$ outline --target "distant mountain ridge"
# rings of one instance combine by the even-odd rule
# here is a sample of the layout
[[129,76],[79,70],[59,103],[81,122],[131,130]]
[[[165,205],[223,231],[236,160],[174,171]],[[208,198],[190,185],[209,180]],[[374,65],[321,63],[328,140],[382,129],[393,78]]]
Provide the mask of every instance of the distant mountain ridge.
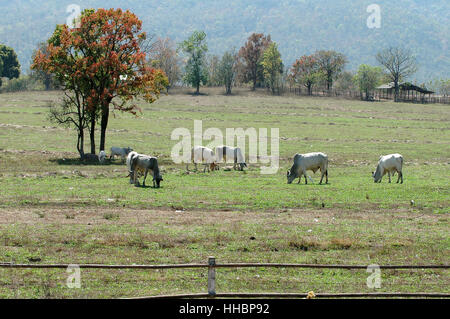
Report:
[[[331,49],[342,52],[349,58],[348,70],[355,70],[360,63],[376,64],[375,53],[389,45],[410,47],[417,56],[419,71],[408,80],[419,83],[438,78],[448,78],[450,71],[450,57],[448,43],[450,36],[450,0],[401,0],[393,1],[355,0],[351,1],[335,0],[255,0],[251,1],[239,0],[230,0],[226,2],[219,0],[163,0],[159,1],[103,0],[49,0],[45,1],[29,0],[0,0],[0,42],[14,48],[18,55],[24,72],[28,71],[32,53],[38,43],[46,40],[52,33],[56,24],[64,23],[69,15],[66,11],[68,5],[77,4],[84,8],[97,7],[129,9],[138,15],[148,33],[161,37],[169,37],[180,43],[194,30],[204,30],[207,34],[207,39],[211,53],[220,54],[233,47],[239,49],[251,33],[256,32],[271,34],[273,40],[278,43],[285,65],[290,65],[303,54],[309,54],[320,49]],[[367,27],[366,21],[370,14],[365,9],[374,2],[381,8],[381,27],[371,29]]]

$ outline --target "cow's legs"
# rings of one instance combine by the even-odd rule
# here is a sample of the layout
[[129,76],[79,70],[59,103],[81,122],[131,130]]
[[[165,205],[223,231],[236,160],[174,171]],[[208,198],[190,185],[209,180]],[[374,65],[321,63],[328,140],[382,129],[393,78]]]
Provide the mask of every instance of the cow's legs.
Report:
[[388,173],[389,183],[391,183],[391,175],[389,171]]
[[322,184],[323,178],[325,174],[325,173],[321,168],[321,178],[319,184]]
[[145,170],[145,171],[143,183],[143,187],[145,187],[145,181],[148,173],[148,169]]
[[328,170],[325,171],[326,180],[326,184],[328,184]]
[[400,170],[399,175],[400,178],[401,176],[401,184],[403,184],[403,174]]
[[305,181],[305,185],[308,184],[307,181],[307,176],[305,171],[304,173]]
[[135,186],[139,186],[138,175],[138,173],[136,169],[134,171],[134,182]]
[[133,184],[134,182],[133,178],[134,176],[134,172],[133,171],[129,173],[130,180],[130,184]]

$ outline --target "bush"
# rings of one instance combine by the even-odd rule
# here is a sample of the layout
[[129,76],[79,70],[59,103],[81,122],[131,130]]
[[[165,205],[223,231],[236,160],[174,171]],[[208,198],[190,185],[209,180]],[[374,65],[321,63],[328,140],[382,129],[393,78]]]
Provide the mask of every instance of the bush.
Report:
[[25,91],[32,90],[42,90],[43,86],[41,82],[27,75],[23,75],[25,76],[21,76],[18,78],[14,78],[10,80],[3,81],[3,85],[0,88],[0,93],[11,92]]

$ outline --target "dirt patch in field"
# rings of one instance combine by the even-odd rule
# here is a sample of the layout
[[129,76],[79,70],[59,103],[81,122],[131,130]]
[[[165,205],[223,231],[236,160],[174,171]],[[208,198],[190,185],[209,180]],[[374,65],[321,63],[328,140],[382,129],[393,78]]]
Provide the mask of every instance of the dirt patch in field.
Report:
[[289,209],[283,210],[247,212],[235,211],[190,211],[170,209],[139,209],[95,208],[0,208],[0,224],[79,224],[90,225],[113,224],[132,224],[140,225],[160,223],[169,225],[210,225],[224,223],[230,224],[242,221],[257,221],[262,224],[267,222],[288,225],[294,221],[303,225],[316,225],[322,223],[332,223],[336,220],[341,219],[360,220],[369,219],[375,223],[388,219],[409,219],[435,221],[446,217],[429,213],[419,214],[414,214],[405,209],[385,210],[368,209],[363,211],[354,211],[335,209],[310,210],[306,209]]

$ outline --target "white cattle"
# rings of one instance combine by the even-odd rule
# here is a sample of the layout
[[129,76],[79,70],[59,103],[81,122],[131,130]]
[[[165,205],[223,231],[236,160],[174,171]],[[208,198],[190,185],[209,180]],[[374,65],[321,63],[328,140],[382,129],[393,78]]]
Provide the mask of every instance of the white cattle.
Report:
[[380,156],[380,158],[375,172],[371,172],[375,183],[381,183],[383,176],[388,172],[389,179],[389,183],[391,183],[391,171],[394,175],[396,171],[398,174],[397,184],[401,179],[401,183],[403,183],[403,176],[402,171],[403,159],[402,155],[398,154],[388,154],[390,155]]
[[306,171],[309,170],[313,171],[313,173],[320,169],[321,175],[320,184],[322,184],[323,178],[325,175],[326,179],[326,183],[328,183],[328,157],[326,154],[319,152],[313,152],[315,153],[300,154],[296,154],[293,159],[293,164],[290,170],[287,171],[287,183],[291,184],[298,176],[300,184],[302,174],[305,178],[305,184],[307,184],[307,176]]
[[99,161],[100,163],[104,163],[104,162],[106,158],[106,153],[103,149],[101,152],[100,150],[99,157]]
[[[216,162],[216,157],[213,151],[209,148],[202,146],[194,146],[191,151],[191,160],[194,164],[195,166],[195,170],[197,170],[197,164],[201,162],[204,166],[204,173],[208,167],[208,171],[215,170],[217,165]],[[188,163],[186,163],[186,170],[189,171]]]
[[115,147],[111,147],[110,152],[111,150],[110,159],[113,159],[115,155],[116,156],[120,156],[122,159],[122,161],[124,161],[128,154],[132,151],[134,150],[129,147],[125,148]]
[[242,150],[238,147],[221,146],[217,146],[216,149],[216,155],[218,163],[226,163],[227,159],[232,159],[234,164],[233,167],[235,171],[239,165],[239,170],[243,171],[244,167],[247,167],[247,164],[245,163],[245,159],[242,153]]
[[160,183],[163,179],[160,173],[157,158],[155,157],[139,154],[134,154],[131,158],[130,163],[131,161],[131,167],[130,176],[132,176],[135,185],[139,185],[138,179],[138,175],[140,172],[144,172],[144,176],[143,185],[145,188],[145,181],[149,170],[153,177],[153,188],[160,188]]

